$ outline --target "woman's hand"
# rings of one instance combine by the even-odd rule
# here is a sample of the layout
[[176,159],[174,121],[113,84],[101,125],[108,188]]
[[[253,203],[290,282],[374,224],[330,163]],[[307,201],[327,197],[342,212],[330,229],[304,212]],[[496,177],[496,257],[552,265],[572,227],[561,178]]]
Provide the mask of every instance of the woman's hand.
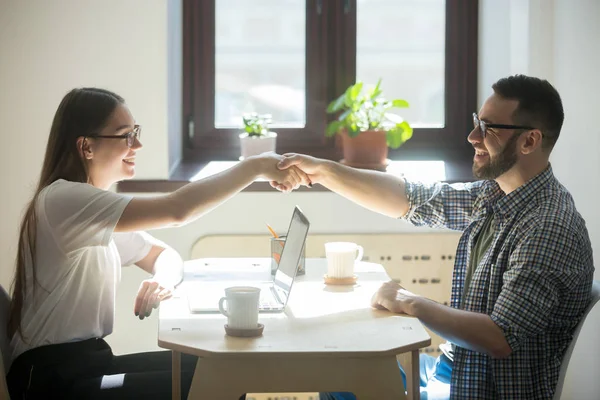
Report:
[[164,286],[154,279],[143,280],[138,291],[134,306],[134,312],[142,321],[145,317],[149,317],[154,309],[158,308],[160,302],[171,297],[173,289]]

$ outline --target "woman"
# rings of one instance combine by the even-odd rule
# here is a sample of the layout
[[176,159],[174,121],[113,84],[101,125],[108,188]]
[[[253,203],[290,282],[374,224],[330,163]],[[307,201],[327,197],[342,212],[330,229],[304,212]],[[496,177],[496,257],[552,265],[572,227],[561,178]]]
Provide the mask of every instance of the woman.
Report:
[[[309,181],[298,169],[281,171],[275,166],[282,157],[272,154],[250,157],[228,170],[203,180],[191,183],[168,195],[134,198],[108,191],[113,183],[134,176],[136,152],[142,148],[140,140],[141,131],[121,97],[103,89],[86,88],[71,90],[59,105],[52,124],[39,184],[24,216],[21,227],[8,330],[13,360],[7,379],[12,398],[103,398],[168,398],[171,393],[171,362],[169,352],[157,352],[114,357],[109,346],[102,338],[112,332],[115,309],[114,299],[122,265],[135,264],[154,275],[142,282],[134,304],[134,313],[141,319],[148,317],[161,301],[169,297],[173,288],[181,279],[182,258],[172,249],[139,231],[186,223],[213,209],[260,177],[279,183],[278,190],[289,191]],[[182,391],[187,394],[195,364],[193,356],[183,359]]]

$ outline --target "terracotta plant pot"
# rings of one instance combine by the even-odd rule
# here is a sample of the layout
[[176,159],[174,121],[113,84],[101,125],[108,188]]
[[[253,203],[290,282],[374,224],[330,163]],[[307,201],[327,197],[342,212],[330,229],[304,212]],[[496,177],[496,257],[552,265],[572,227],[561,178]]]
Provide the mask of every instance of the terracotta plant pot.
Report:
[[277,134],[274,132],[269,132],[263,136],[250,136],[245,132],[240,134],[241,156],[242,159],[247,158],[251,156],[260,154],[266,152],[275,152],[276,148],[276,142]]
[[352,138],[344,131],[341,133],[344,159],[341,162],[347,165],[360,168],[376,169],[385,170],[387,163],[388,149],[385,131],[368,131],[359,133],[356,137]]

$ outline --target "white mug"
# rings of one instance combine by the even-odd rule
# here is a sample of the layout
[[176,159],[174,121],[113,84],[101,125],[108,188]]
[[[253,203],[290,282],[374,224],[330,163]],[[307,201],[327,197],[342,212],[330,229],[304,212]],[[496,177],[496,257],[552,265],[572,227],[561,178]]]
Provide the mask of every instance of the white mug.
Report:
[[258,326],[258,320],[260,288],[255,287],[241,286],[230,287],[225,289],[225,297],[222,297],[219,302],[219,311],[224,315],[228,317],[228,327],[238,329],[256,329]]
[[354,265],[356,261],[362,260],[364,250],[363,247],[357,244],[349,242],[330,242],[325,244],[327,262],[328,270],[327,275],[332,278],[341,278],[352,277],[354,274]]

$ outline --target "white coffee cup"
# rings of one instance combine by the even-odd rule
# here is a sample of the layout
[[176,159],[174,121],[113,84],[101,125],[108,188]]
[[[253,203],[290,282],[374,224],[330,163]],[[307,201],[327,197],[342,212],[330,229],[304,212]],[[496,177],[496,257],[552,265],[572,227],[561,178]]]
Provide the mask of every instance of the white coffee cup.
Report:
[[325,244],[327,262],[328,270],[327,275],[331,278],[341,278],[352,277],[354,274],[354,265],[356,261],[362,260],[364,250],[363,247],[355,243],[347,242],[330,242]]
[[226,296],[221,298],[219,302],[219,311],[228,318],[227,324],[229,328],[242,329],[256,329],[258,325],[259,302],[260,292],[260,288],[245,286],[230,287],[225,289]]

